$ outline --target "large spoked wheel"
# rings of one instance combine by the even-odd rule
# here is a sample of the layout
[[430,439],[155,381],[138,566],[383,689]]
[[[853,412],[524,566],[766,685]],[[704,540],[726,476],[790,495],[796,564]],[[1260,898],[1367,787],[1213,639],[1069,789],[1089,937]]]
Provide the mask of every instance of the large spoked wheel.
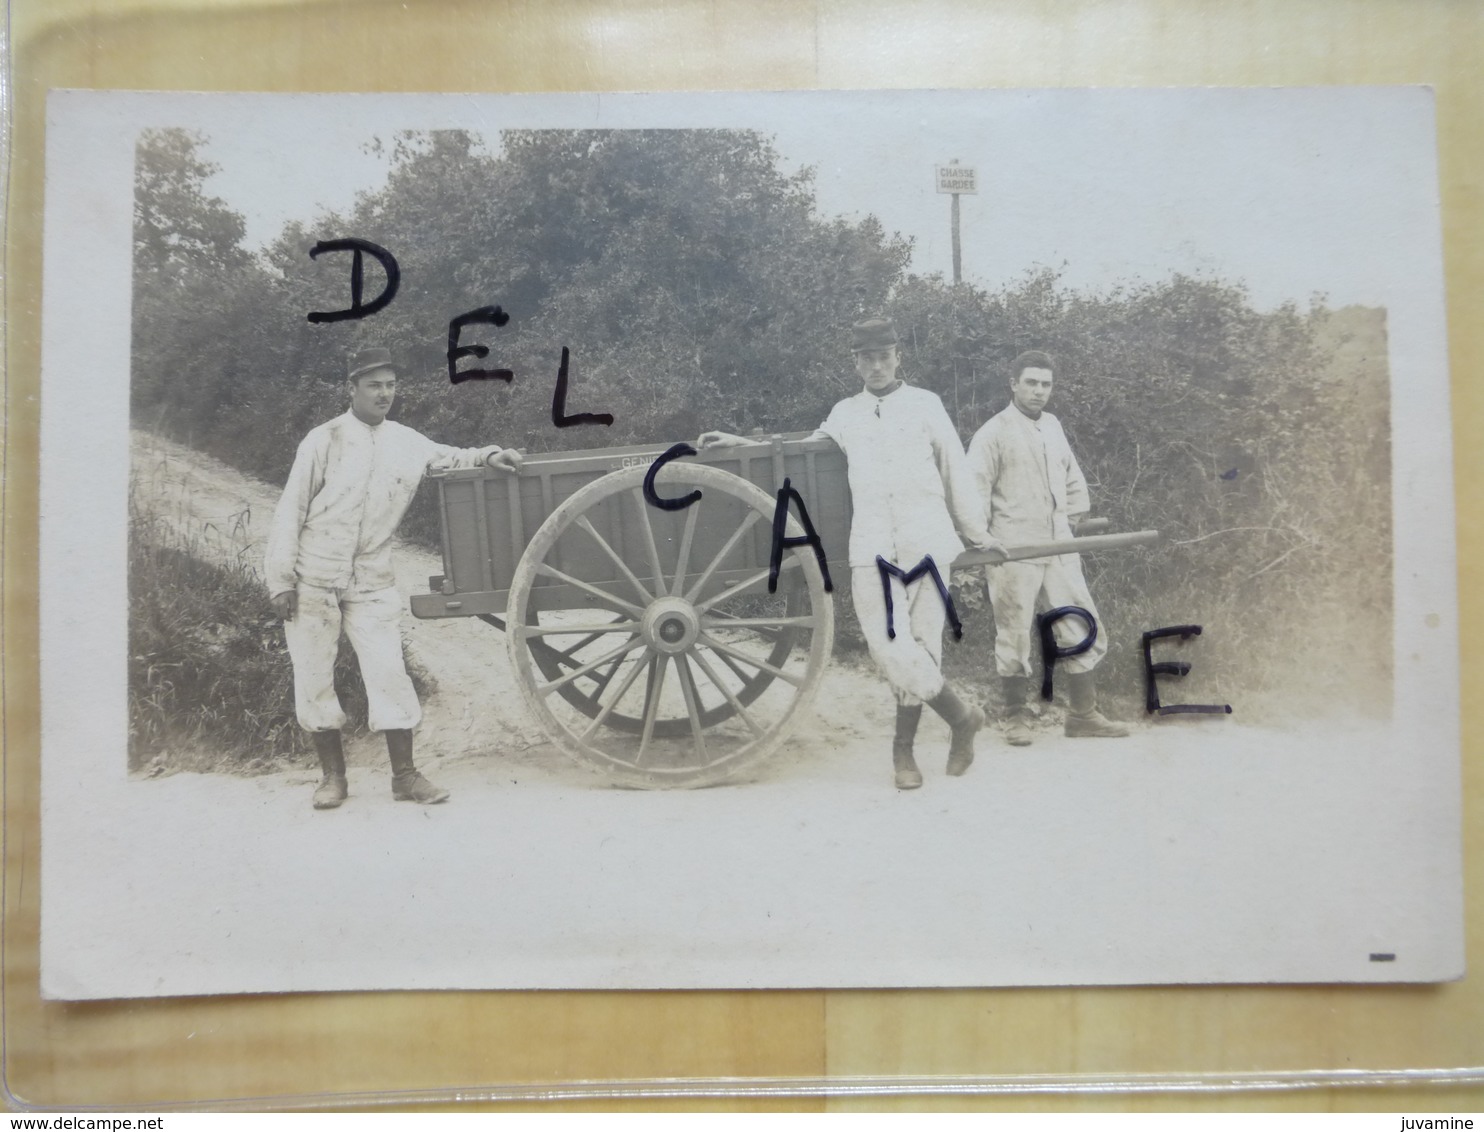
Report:
[[[557,745],[577,760],[600,769],[616,784],[647,787],[711,785],[745,776],[781,747],[795,718],[813,699],[833,643],[833,607],[811,547],[785,550],[776,593],[769,593],[767,559],[775,500],[755,485],[722,469],[677,461],[659,470],[660,495],[674,498],[699,487],[703,497],[682,511],[661,511],[643,500],[644,467],[625,468],[586,486],[556,508],[531,541],[511,581],[506,642],[525,702]],[[789,518],[788,536],[803,535],[795,519]]]
[[[770,642],[766,668],[747,673],[732,665],[732,672],[739,678],[734,701],[741,707],[752,703],[776,679],[771,672],[787,660],[802,636],[796,624],[788,624],[777,630],[754,626],[753,635]],[[603,638],[601,633],[588,633],[575,640],[547,636],[526,640],[534,661],[548,680],[555,680],[586,664],[588,646]],[[604,711],[603,696],[619,663],[606,668],[588,671],[575,679],[557,684],[558,695],[591,719]],[[799,579],[786,576],[779,581],[786,600],[783,621],[793,621],[807,606],[807,594],[801,588]],[[618,710],[608,710],[603,726],[632,734],[642,734],[645,718]],[[660,718],[653,722],[653,735],[662,738],[682,737],[691,734],[689,718]],[[708,728],[736,714],[730,698],[702,710],[701,725]],[[548,627],[564,624],[549,613],[544,620]],[[528,624],[542,626],[541,614],[534,614]],[[625,621],[626,615],[620,614],[610,619],[616,622]]]

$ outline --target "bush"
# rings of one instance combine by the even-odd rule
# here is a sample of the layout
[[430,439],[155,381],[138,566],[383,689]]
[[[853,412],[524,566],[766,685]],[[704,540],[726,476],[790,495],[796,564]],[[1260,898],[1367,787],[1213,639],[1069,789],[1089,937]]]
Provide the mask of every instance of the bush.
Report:
[[[129,525],[129,769],[159,766],[174,770],[227,770],[260,772],[305,755],[310,747],[295,718],[292,672],[281,625],[256,574],[242,562],[222,566],[204,559],[198,540],[178,535],[173,526],[133,505]],[[365,730],[368,703],[353,652],[343,639],[336,665],[336,688],[353,730]],[[416,667],[410,667],[415,687],[423,695],[428,682]]]
[[[965,438],[1009,402],[1008,363],[1021,349],[1046,348],[1059,363],[1052,403],[1088,480],[1094,514],[1111,518],[1114,531],[1160,530],[1160,544],[1086,555],[1082,563],[1111,649],[1101,668],[1104,693],[1127,718],[1143,714],[1144,681],[1140,637],[1147,630],[1179,624],[1201,624],[1204,634],[1189,646],[1162,643],[1157,658],[1190,661],[1190,677],[1162,682],[1165,702],[1230,703],[1248,722],[1343,710],[1385,715],[1391,702],[1392,610],[1389,383],[1385,312],[1363,308],[1255,311],[1240,286],[1177,276],[1166,282],[1094,295],[1063,291],[1049,272],[993,294],[915,279],[896,296],[892,308],[905,339],[904,364],[913,380],[939,393]],[[992,612],[977,570],[957,587],[966,636],[945,646],[948,672],[963,681],[994,687]]]

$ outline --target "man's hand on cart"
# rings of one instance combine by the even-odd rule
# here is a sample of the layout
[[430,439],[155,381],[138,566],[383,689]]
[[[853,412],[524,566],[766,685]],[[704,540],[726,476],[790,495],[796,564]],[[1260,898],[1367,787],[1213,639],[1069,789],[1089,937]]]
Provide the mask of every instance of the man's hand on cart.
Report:
[[518,472],[523,462],[523,455],[519,450],[511,448],[502,448],[494,447],[485,454],[485,463],[492,468],[505,471],[513,474]]
[[272,596],[270,601],[276,615],[285,621],[293,620],[297,612],[297,593],[293,590],[287,590]]
[[755,442],[738,435],[718,430],[714,430],[701,433],[696,443],[696,447],[701,450],[718,447],[726,447],[744,445]]

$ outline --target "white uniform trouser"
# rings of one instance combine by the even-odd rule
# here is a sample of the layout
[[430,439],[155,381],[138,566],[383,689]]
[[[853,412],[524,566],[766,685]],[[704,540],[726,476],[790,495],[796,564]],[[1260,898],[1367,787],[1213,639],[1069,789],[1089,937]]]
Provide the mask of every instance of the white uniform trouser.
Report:
[[[1048,563],[1010,562],[986,568],[988,591],[994,614],[996,668],[1000,676],[1032,676],[1032,655],[1041,652],[1035,615],[1055,607],[1076,606],[1088,611],[1097,621],[1097,636],[1092,648],[1081,654],[1060,659],[1056,664],[1069,672],[1090,672],[1105,655],[1108,645],[1107,633],[1090,596],[1077,554],[1053,557]],[[1076,615],[1060,618],[1053,627],[1056,641],[1063,648],[1075,647],[1086,638],[1090,626]]]
[[403,599],[394,587],[368,591],[338,591],[300,583],[296,588],[299,602],[295,616],[284,623],[285,635],[293,666],[297,720],[306,731],[339,730],[346,718],[333,687],[333,673],[342,629],[356,652],[368,697],[370,730],[414,729],[422,714],[403,659],[400,625]]
[[[930,576],[925,575],[906,589],[900,579],[891,577],[894,639],[888,637],[885,601],[880,571],[876,566],[852,567],[852,600],[871,656],[892,687],[899,705],[910,706],[935,698],[944,686],[941,664],[946,609]],[[949,572],[941,572],[945,585],[949,584]]]

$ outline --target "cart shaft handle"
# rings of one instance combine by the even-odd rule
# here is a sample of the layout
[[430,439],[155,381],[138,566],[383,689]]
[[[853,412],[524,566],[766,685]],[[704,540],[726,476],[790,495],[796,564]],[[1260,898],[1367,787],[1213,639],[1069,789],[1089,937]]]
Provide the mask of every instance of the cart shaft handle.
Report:
[[[1161,537],[1156,529],[1134,532],[1091,536],[1011,547],[1007,548],[1006,562],[1071,553],[1112,549],[1156,543]],[[970,549],[963,552],[952,563],[954,570],[992,563],[988,552]]]

